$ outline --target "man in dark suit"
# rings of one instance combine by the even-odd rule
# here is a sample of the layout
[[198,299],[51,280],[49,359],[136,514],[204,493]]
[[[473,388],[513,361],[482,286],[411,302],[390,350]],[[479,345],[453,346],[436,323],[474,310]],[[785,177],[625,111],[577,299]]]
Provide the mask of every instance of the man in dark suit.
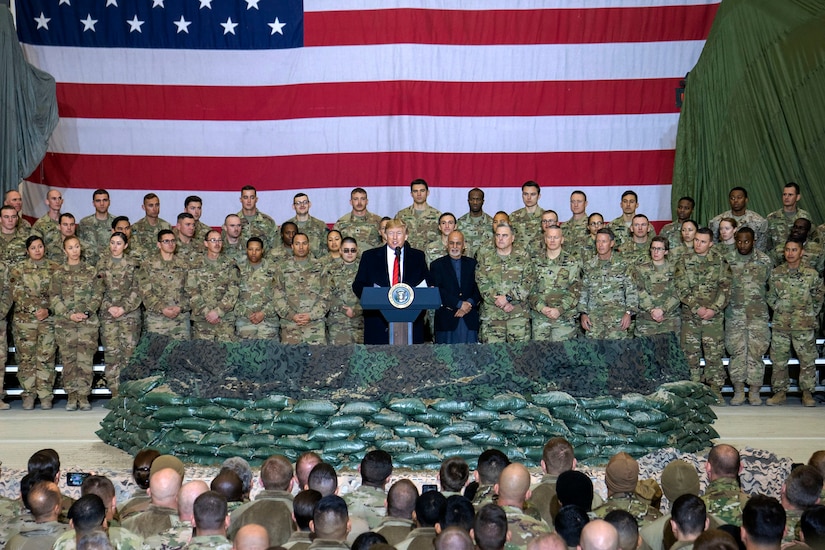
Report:
[[[358,271],[352,286],[353,292],[360,298],[365,287],[389,287],[396,282],[406,283],[412,287],[419,286],[422,282],[426,286],[429,275],[424,252],[413,248],[406,242],[408,235],[406,224],[402,220],[395,219],[388,222],[385,231],[387,244],[364,252],[360,262]],[[389,344],[389,325],[378,310],[364,310],[364,344]],[[413,324],[413,344],[424,343],[424,332],[423,328],[425,312],[422,312]],[[393,280],[397,268],[397,282]]]
[[465,250],[465,240],[461,231],[453,231],[448,235],[447,246],[448,254],[433,261],[430,267],[432,284],[440,289],[442,305],[435,313],[435,343],[478,343],[479,316],[477,307],[481,299],[480,293],[475,280],[476,260],[463,255]]

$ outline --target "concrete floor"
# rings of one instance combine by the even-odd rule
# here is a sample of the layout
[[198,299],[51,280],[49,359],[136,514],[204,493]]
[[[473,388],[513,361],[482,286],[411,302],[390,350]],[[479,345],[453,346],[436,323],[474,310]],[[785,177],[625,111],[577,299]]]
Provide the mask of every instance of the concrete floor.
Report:
[[[60,454],[63,468],[90,471],[100,468],[131,470],[131,457],[124,452],[101,442],[95,434],[100,422],[108,412],[102,405],[107,401],[98,399],[93,401],[94,410],[87,412],[67,412],[62,409],[66,401],[56,401],[57,408],[50,411],[23,411],[19,399],[11,399],[11,410],[0,412],[0,459],[6,469],[25,469],[28,457],[37,450],[53,446]],[[782,407],[714,407],[718,417],[715,426],[723,441],[740,448],[749,447],[771,451],[781,457],[788,457],[797,462],[806,462],[813,451],[825,448],[825,407],[802,408],[798,397],[790,397],[787,405]]]

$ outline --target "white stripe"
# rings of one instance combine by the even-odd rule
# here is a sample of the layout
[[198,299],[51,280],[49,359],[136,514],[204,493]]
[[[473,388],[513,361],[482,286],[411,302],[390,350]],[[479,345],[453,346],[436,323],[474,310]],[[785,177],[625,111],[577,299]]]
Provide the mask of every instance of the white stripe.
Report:
[[635,115],[536,117],[424,117],[420,116],[323,118],[276,121],[207,121],[84,119],[62,118],[50,141],[51,152],[83,154],[236,157],[282,156],[340,153],[399,152],[447,152],[470,153],[503,152],[521,153],[632,150],[657,150],[674,147],[678,113]]
[[304,0],[304,11],[309,12],[369,10],[407,8],[416,9],[461,10],[526,10],[549,9],[591,9],[702,5],[719,4],[722,0]]
[[[161,217],[174,224],[178,213],[182,211],[185,198],[194,193],[202,197],[204,204],[202,221],[211,226],[221,226],[226,215],[240,210],[240,192],[206,192],[201,190],[175,191],[137,189],[133,190],[110,190],[112,215],[127,215],[133,223],[145,215],[140,207],[144,195],[151,191],[157,193],[161,201]],[[295,215],[291,207],[294,194],[300,191],[306,192],[312,202],[311,215],[331,224],[349,211],[350,188],[315,189],[274,191],[259,190],[258,208],[272,216],[279,224]],[[670,197],[671,185],[634,186],[639,198],[639,211],[653,220],[669,220],[671,216]],[[399,210],[411,204],[408,187],[368,187],[369,211],[383,216],[392,216]],[[621,214],[621,195],[627,187],[580,187],[588,196],[588,213],[599,212],[609,221]],[[429,203],[443,212],[449,211],[459,217],[468,211],[467,194],[470,188],[453,188],[439,187],[437,182],[431,182]],[[523,207],[518,181],[510,188],[485,188],[485,210],[491,215],[498,210],[510,212]],[[555,210],[562,221],[570,218],[569,197],[574,188],[544,186],[539,203],[542,208]],[[78,220],[93,213],[91,202],[91,189],[59,189],[64,197],[63,211],[73,213]],[[23,195],[45,196],[46,186],[24,182]],[[30,215],[46,213],[42,211],[25,212]]]
[[467,82],[646,79],[682,77],[695,65],[705,41],[675,41],[671,42],[519,46],[457,46],[402,44],[363,46],[312,47],[284,50],[170,50],[64,47],[23,45],[27,61],[52,74],[58,82],[121,84],[248,86],[401,80]]

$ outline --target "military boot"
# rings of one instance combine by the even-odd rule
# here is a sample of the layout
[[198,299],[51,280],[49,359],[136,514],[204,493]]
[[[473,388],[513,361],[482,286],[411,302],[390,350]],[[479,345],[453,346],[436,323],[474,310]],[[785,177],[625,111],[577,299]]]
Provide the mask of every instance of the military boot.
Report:
[[79,410],[84,411],[88,411],[92,410],[92,406],[90,404],[88,400],[88,397],[84,396],[79,396],[78,401]]
[[770,406],[774,406],[783,405],[786,401],[787,396],[785,391],[778,391],[770,398],[766,400],[766,405]]
[[113,399],[117,397],[119,393],[119,390],[117,386],[111,386],[110,389],[111,394],[111,398]]
[[743,404],[745,400],[744,383],[734,383],[734,395],[731,400],[730,403],[731,406],[738,406]]
[[711,391],[716,398],[719,406],[727,406],[721,391],[721,386],[710,386]]
[[762,401],[760,396],[760,392],[761,388],[760,385],[753,384],[755,385],[750,385],[749,390],[748,396],[749,404],[753,406],[762,406]]
[[42,398],[40,399],[41,407],[42,410],[49,410],[53,408],[53,398],[51,397],[45,397],[47,398]]
[[23,396],[22,401],[22,406],[23,410],[33,410],[35,402],[35,396],[28,394]]
[[66,410],[69,411],[76,411],[77,409],[77,398],[76,394],[72,393],[66,395],[68,395],[68,400],[66,406]]
[[816,407],[816,401],[813,396],[811,392],[806,390],[802,394],[802,405],[805,407]]
[[6,410],[10,409],[10,405],[4,401],[5,400],[0,399],[0,410]]

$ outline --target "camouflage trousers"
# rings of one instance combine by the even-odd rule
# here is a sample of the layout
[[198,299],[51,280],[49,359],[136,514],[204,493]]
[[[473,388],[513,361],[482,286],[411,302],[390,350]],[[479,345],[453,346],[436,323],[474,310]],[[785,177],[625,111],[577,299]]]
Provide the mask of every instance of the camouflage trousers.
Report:
[[553,320],[538,312],[532,312],[531,317],[532,340],[539,341],[561,342],[576,338],[579,334],[579,328],[576,323],[574,318],[569,319],[561,318]]
[[324,320],[311,320],[307,325],[301,326],[297,325],[293,320],[282,319],[281,324],[281,342],[285,344],[299,344],[304,343],[314,345],[326,345],[326,330]]
[[[7,362],[8,351],[7,338],[7,322],[5,318],[0,319],[0,364],[4,369]],[[4,371],[0,375],[0,401],[5,397],[4,384]]]
[[119,387],[119,377],[121,368],[127,364],[139,341],[141,332],[141,315],[136,311],[116,319],[107,314],[100,314],[101,340],[104,347],[105,369],[105,375],[109,389],[113,391]]
[[747,323],[732,321],[727,323],[725,329],[725,345],[730,357],[729,369],[730,378],[733,383],[745,383],[749,385],[761,385],[764,380],[764,364],[761,357],[767,352],[771,338],[770,330],[766,321],[751,321]]
[[679,336],[681,332],[681,318],[677,312],[676,315],[669,318],[666,317],[661,323],[653,320],[651,318],[639,315],[635,321],[634,334],[636,337],[647,336],[672,332]]
[[177,340],[191,340],[190,317],[190,312],[182,312],[175,319],[170,319],[159,313],[146,311],[145,316],[145,331],[159,334],[163,334]]
[[[725,371],[722,362],[724,351],[724,316],[718,312],[711,320],[704,320],[691,313],[683,317],[681,331],[681,343],[690,369],[691,381],[696,382],[704,381],[711,386],[722,386],[725,379]],[[700,362],[702,356],[705,360],[704,374]]]
[[787,391],[789,385],[788,368],[787,363],[790,358],[791,345],[792,344],[800,364],[799,388],[804,391],[813,391],[815,386],[815,361],[817,357],[815,341],[815,333],[813,329],[790,331],[774,329],[772,336],[770,357],[772,364],[772,372],[771,383],[773,392]]
[[81,398],[90,395],[93,374],[93,359],[98,346],[98,326],[84,323],[76,323],[72,321],[62,321],[55,324],[55,339],[58,346],[63,367],[63,385],[65,390],[69,395],[74,394]]
[[511,343],[528,341],[531,335],[531,324],[528,315],[520,315],[504,320],[486,319],[482,317],[479,336],[482,343],[502,343],[507,342]]
[[627,330],[621,329],[621,320],[624,314],[625,310],[614,312],[604,310],[594,313],[590,313],[589,317],[591,322],[591,326],[590,330],[585,332],[585,337],[592,339],[623,339],[630,338],[634,332],[634,323],[632,322]]
[[267,319],[265,319],[256,325],[247,319],[238,317],[236,320],[235,327],[237,337],[241,339],[264,339],[279,340],[280,336],[280,325],[276,317],[274,322]]
[[345,345],[359,343],[363,343],[364,323],[361,315],[350,318],[343,314],[328,315],[326,326],[327,330],[327,340],[330,345]]
[[26,321],[15,319],[13,323],[13,333],[16,350],[16,357],[18,365],[18,380],[23,391],[23,396],[36,396],[41,399],[53,396],[53,390],[55,378],[55,355],[56,347],[53,320],[48,318],[44,322],[32,321],[33,316],[28,316]]
[[233,314],[230,313],[222,317],[218,323],[214,325],[209,323],[204,318],[197,318],[192,321],[192,339],[208,340],[218,342],[230,342],[235,341],[235,319]]

